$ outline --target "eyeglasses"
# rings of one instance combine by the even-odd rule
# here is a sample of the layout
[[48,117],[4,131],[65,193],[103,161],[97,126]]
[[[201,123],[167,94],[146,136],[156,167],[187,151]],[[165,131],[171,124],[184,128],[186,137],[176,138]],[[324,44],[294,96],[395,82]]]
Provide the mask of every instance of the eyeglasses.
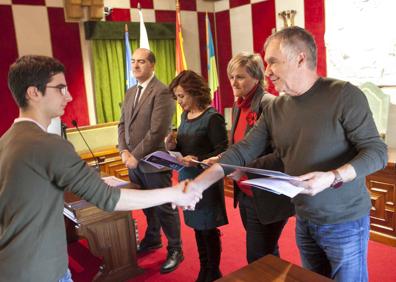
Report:
[[66,85],[50,86],[47,85],[46,87],[49,88],[54,88],[60,90],[60,93],[64,96],[66,96],[68,93],[68,87]]

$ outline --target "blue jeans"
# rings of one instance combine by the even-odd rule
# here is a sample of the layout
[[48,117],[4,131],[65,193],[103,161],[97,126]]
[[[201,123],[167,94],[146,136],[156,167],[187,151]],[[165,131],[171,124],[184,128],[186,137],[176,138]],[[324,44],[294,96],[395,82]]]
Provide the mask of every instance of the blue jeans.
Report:
[[64,275],[60,278],[58,282],[73,282],[71,275],[70,269],[67,269],[67,270]]
[[306,220],[297,217],[296,226],[296,237],[297,245],[299,249],[303,267],[328,277],[337,281],[355,282],[368,281],[367,258],[370,219],[368,215],[357,220],[343,223],[318,225]]

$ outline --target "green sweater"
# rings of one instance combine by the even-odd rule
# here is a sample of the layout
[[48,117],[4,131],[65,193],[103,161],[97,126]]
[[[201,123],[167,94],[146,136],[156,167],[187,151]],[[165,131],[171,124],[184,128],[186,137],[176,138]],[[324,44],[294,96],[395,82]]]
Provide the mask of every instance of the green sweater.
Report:
[[384,167],[387,162],[387,147],[380,138],[373,119],[366,97],[358,88],[349,83],[332,79],[320,78],[307,92],[300,96],[294,97],[284,95],[276,98],[265,107],[262,115],[257,123],[244,140],[227,150],[221,159],[222,163],[245,165],[258,156],[266,145],[269,139],[273,140],[276,149],[284,164],[285,172],[291,175],[297,176],[314,171],[327,171],[338,168],[346,163],[350,163],[356,171],[357,175],[356,179],[344,184],[340,189],[326,189],[314,196],[298,195],[293,199],[297,215],[318,224],[332,224],[354,220],[368,214],[371,206],[370,198],[365,185],[365,176]]
[[105,210],[112,211],[119,199],[120,193],[119,189],[111,188],[104,184],[97,173],[87,167],[75,152],[73,147],[70,143],[56,135],[46,133],[34,123],[27,121],[22,121],[15,124],[0,138],[0,281],[57,281],[66,271],[68,264],[66,237],[63,214],[64,198],[64,191],[70,191]]

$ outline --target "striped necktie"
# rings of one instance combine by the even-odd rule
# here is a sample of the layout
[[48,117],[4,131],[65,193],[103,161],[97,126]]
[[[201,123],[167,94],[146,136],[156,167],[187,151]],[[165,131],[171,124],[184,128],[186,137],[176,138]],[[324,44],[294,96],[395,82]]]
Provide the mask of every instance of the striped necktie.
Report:
[[143,88],[140,84],[137,88],[138,88],[137,90],[137,94],[136,94],[134,102],[133,109],[135,109],[139,101],[141,95],[142,89]]

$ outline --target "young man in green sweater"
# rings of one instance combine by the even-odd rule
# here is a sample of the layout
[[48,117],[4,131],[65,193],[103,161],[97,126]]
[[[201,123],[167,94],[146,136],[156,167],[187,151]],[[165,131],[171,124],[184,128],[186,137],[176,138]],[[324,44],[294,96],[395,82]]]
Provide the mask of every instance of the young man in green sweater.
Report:
[[[317,74],[317,49],[312,35],[300,27],[290,27],[277,32],[269,37],[264,45],[266,66],[265,74],[273,83],[278,91],[285,93],[268,103],[256,125],[243,141],[233,146],[223,154],[220,163],[240,165],[246,165],[260,154],[271,139],[284,164],[285,172],[298,177],[304,190],[293,199],[296,211],[296,238],[304,267],[339,281],[367,281],[367,250],[369,234],[369,215],[371,203],[365,184],[365,176],[383,168],[387,162],[387,147],[379,136],[366,97],[358,88],[347,82],[321,77]],[[217,164],[190,182],[188,186],[205,189],[212,183],[230,172]]]
[[201,196],[199,191],[184,191],[182,182],[174,188],[157,189],[144,191],[138,190],[111,188],[102,181],[98,173],[88,167],[79,157],[70,143],[56,135],[47,133],[47,128],[52,118],[62,115],[66,106],[72,99],[68,89],[64,74],[64,66],[58,61],[52,58],[43,56],[23,56],[10,67],[8,78],[9,87],[20,110],[19,116],[11,127],[0,139],[0,281],[72,281],[68,267],[66,236],[63,215],[63,192],[69,191],[107,211],[140,209],[171,202],[181,206],[194,206]]

